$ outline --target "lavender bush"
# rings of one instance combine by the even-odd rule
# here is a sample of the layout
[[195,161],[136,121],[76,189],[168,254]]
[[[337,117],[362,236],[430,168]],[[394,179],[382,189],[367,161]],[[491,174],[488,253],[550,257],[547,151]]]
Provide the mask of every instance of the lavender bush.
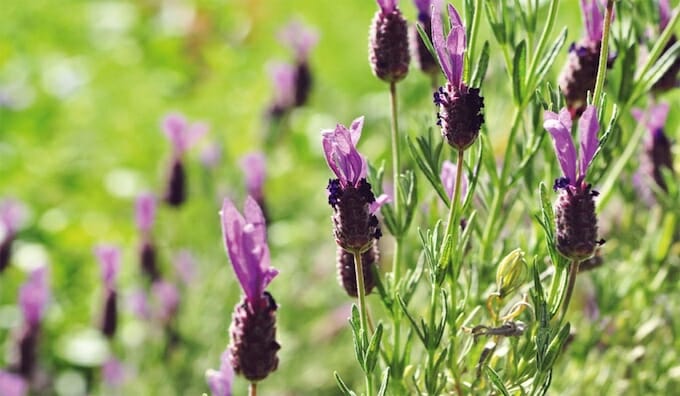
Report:
[[[214,4],[207,2],[77,3],[49,12],[30,3],[10,5],[0,18],[6,59],[0,61],[0,372],[0,395],[172,394],[253,395],[420,395],[673,394],[680,384],[677,292],[680,269],[680,184],[677,179],[680,93],[678,86],[680,4],[670,0],[619,1],[353,0],[334,5],[314,1]],[[40,29],[27,28],[26,20],[40,21]]]

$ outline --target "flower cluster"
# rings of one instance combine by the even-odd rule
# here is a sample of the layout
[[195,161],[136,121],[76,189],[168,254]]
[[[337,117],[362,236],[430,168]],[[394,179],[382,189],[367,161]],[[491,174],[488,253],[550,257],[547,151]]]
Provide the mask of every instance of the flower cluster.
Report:
[[377,0],[379,8],[375,15],[370,28],[369,37],[369,61],[374,75],[386,82],[393,83],[400,81],[407,76],[410,60],[408,41],[408,26],[397,4],[399,0]]

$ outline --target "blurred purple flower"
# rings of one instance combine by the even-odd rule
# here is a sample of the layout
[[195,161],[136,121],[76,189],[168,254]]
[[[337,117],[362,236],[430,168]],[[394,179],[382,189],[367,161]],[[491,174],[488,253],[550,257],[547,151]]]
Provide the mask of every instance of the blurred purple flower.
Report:
[[654,202],[653,193],[646,184],[640,182],[643,177],[653,179],[657,186],[667,192],[667,186],[663,174],[664,169],[673,173],[674,171],[673,165],[672,144],[671,140],[664,134],[664,129],[668,114],[670,109],[668,104],[651,105],[646,115],[641,109],[636,108],[632,110],[633,116],[638,123],[644,123],[650,133],[649,138],[645,141],[644,148],[644,154],[638,175],[638,181],[637,185],[644,199],[650,203]]
[[[455,185],[455,181],[457,174],[457,165],[448,160],[445,160],[442,165],[440,176],[445,190],[450,200],[453,198]],[[463,171],[461,182],[461,186],[460,199],[463,200],[467,191],[467,187],[468,183],[466,174]]]
[[136,227],[146,236],[148,236],[154,223],[156,211],[156,199],[154,195],[150,193],[146,193],[139,195],[136,201],[135,211]]
[[117,246],[103,244],[98,246],[93,250],[99,262],[101,269],[102,279],[106,288],[110,290],[115,290],[115,280],[119,271],[121,251]]
[[4,229],[5,234],[5,238],[12,237],[17,231],[25,217],[25,209],[22,203],[14,199],[6,198],[0,204],[0,229]]
[[652,136],[658,133],[663,133],[669,111],[669,105],[663,102],[662,104],[654,105],[650,107],[647,115],[641,108],[635,108],[631,111],[634,118],[638,123],[644,123],[647,128],[652,135]]
[[659,6],[660,30],[663,31],[667,26],[671,16],[671,8],[668,0],[659,0]]
[[192,282],[195,277],[195,273],[196,263],[194,258],[191,252],[187,250],[181,250],[175,257],[173,261],[174,266],[175,270],[183,284],[188,285]]
[[234,373],[230,360],[229,352],[225,351],[221,356],[221,361],[219,371],[211,369],[206,371],[206,380],[213,396],[232,396],[232,388]]
[[101,367],[103,380],[108,386],[113,387],[121,386],[125,379],[126,374],[124,365],[120,361],[114,357],[110,357]]
[[225,199],[220,213],[225,247],[240,284],[249,302],[258,302],[262,299],[265,288],[279,272],[270,265],[269,250],[267,244],[265,221],[262,211],[253,198],[248,196],[244,205],[244,217],[240,214],[234,205],[229,199]]
[[304,25],[300,20],[293,20],[279,32],[280,41],[291,47],[295,54],[296,60],[299,62],[306,62],[309,56],[310,50],[318,43],[318,35],[317,31]]
[[377,2],[380,7],[383,14],[388,14],[392,12],[396,8],[398,1],[399,0],[377,0]]
[[347,185],[358,186],[360,180],[366,178],[367,166],[366,159],[357,151],[356,146],[361,135],[364,119],[363,115],[353,121],[348,130],[343,124],[338,124],[334,130],[322,130],[322,141],[324,152],[328,165],[338,178],[341,186],[346,187]]
[[451,28],[445,39],[443,30],[441,11],[437,2],[432,2],[432,33],[433,45],[436,51],[442,69],[450,85],[459,90],[461,89],[463,83],[462,78],[463,74],[464,56],[466,48],[466,40],[465,29],[458,13],[454,7],[450,4],[448,6],[449,17]]
[[267,69],[274,87],[274,99],[270,112],[274,115],[280,115],[290,110],[295,106],[296,98],[296,67],[290,64],[281,62],[273,62],[267,65]]
[[264,197],[263,191],[263,187],[266,175],[266,162],[265,155],[260,152],[254,152],[243,156],[240,161],[240,165],[245,175],[245,180],[247,193],[257,201],[261,203]]
[[180,299],[179,293],[177,289],[173,284],[163,280],[160,280],[153,283],[152,288],[152,292],[158,305],[157,317],[163,322],[169,322],[176,314]]
[[23,396],[27,394],[29,388],[28,384],[24,378],[19,375],[11,373],[6,371],[0,370],[0,395],[5,396]]
[[129,296],[128,301],[129,307],[132,312],[138,319],[143,320],[147,320],[151,317],[149,305],[147,295],[145,291],[141,289],[134,290]]
[[203,147],[199,155],[201,163],[207,168],[212,169],[216,168],[219,164],[222,154],[222,150],[220,146],[217,142],[211,142]]
[[587,37],[593,41],[601,41],[602,37],[604,18],[602,13],[598,5],[599,0],[580,0],[582,14],[586,30]]
[[19,300],[25,322],[31,327],[37,326],[41,321],[44,314],[49,296],[49,291],[47,281],[47,266],[42,266],[31,273],[28,280],[21,286],[19,293]]
[[209,130],[208,126],[204,123],[198,122],[190,124],[184,116],[178,113],[170,113],[164,117],[162,124],[163,131],[170,141],[173,146],[175,158],[179,158]]
[[565,188],[569,185],[579,187],[584,180],[589,166],[598,147],[598,141],[599,123],[597,117],[597,109],[592,105],[588,105],[580,118],[578,126],[579,131],[580,153],[578,160],[571,133],[572,125],[571,115],[567,109],[563,108],[559,114],[549,111],[544,112],[544,127],[551,135],[558,160],[564,176],[556,181],[554,188]]

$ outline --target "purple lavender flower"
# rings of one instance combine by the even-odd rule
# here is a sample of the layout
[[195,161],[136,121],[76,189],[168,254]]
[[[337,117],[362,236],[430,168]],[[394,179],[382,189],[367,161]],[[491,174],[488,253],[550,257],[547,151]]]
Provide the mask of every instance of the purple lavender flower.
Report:
[[7,371],[0,370],[0,395],[7,396],[23,396],[27,394],[29,389],[27,381],[21,376]]
[[151,311],[149,305],[146,291],[142,289],[135,289],[129,296],[127,301],[130,309],[136,317],[142,320],[148,320],[151,316]]
[[162,123],[162,127],[163,131],[170,141],[173,147],[173,158],[167,184],[166,191],[164,198],[169,205],[177,207],[181,205],[186,199],[186,182],[185,171],[183,163],[183,155],[195,142],[207,132],[208,128],[206,124],[200,123],[189,124],[182,114],[172,113],[165,117]]
[[296,100],[296,67],[290,64],[281,62],[273,62],[268,65],[267,69],[274,88],[274,98],[268,110],[268,115],[272,118],[276,119],[280,118],[294,108]]
[[117,292],[115,282],[120,266],[120,248],[110,245],[100,245],[95,248],[95,254],[99,262],[101,268],[102,278],[105,290],[104,307],[102,313],[100,325],[101,331],[106,337],[111,338],[115,335],[118,319]]
[[24,318],[24,323],[21,331],[16,339],[17,359],[14,365],[15,371],[21,375],[24,379],[29,380],[32,376],[36,363],[37,348],[39,339],[40,326],[49,297],[49,291],[47,281],[47,266],[42,266],[31,273],[28,280],[21,287],[19,293],[19,302]]
[[[425,73],[434,77],[439,70],[437,62],[427,48],[427,47],[420,36],[415,25],[411,30],[411,40],[410,44],[413,55],[420,69]],[[418,14],[417,18],[418,22],[426,33],[429,39],[432,40],[431,15],[431,7],[433,0],[414,0]]]
[[105,361],[101,368],[102,376],[105,383],[110,387],[117,387],[121,385],[125,380],[126,375],[124,366],[119,360],[114,357],[110,357],[109,359]]
[[381,237],[378,219],[371,210],[375,208],[376,199],[366,178],[367,163],[365,159],[356,149],[356,145],[361,135],[363,124],[363,117],[359,117],[353,121],[349,129],[339,123],[334,130],[322,130],[322,144],[328,165],[338,178],[331,179],[327,188],[329,195],[328,201],[334,211],[333,219],[335,239],[340,247],[351,252],[358,251],[363,252],[370,248],[375,240]]
[[[580,116],[585,109],[588,91],[592,92],[595,88],[604,21],[604,17],[598,4],[599,0],[580,0],[581,8],[586,34],[578,43],[574,43],[570,46],[568,60],[560,75],[558,83],[565,97],[569,111],[572,117]],[[611,66],[612,58],[608,66]]]
[[587,172],[598,146],[598,137],[599,125],[595,106],[587,105],[581,117],[578,127],[579,131],[580,151],[578,158],[571,134],[572,122],[569,110],[565,108],[558,114],[548,111],[544,112],[544,127],[551,135],[558,160],[564,176],[555,180],[554,189],[561,191],[556,210],[557,240],[557,249],[568,258],[580,261],[589,257],[594,253],[597,244],[603,244],[602,240],[597,241],[597,222],[593,197],[598,195],[585,180]]
[[138,196],[135,207],[135,213],[136,225],[139,231],[145,236],[149,235],[154,224],[156,211],[156,199],[154,195],[150,193],[145,193]]
[[254,152],[243,156],[240,161],[240,165],[245,177],[246,190],[248,194],[256,200],[260,207],[264,209],[264,198],[263,187],[266,176],[266,160],[264,154],[260,152]]
[[377,0],[379,7],[372,22],[369,33],[369,62],[375,76],[388,83],[395,83],[406,77],[409,68],[410,56],[408,44],[408,25],[397,5],[398,0]]
[[[454,192],[455,188],[455,181],[457,174],[458,170],[456,164],[448,160],[445,160],[442,165],[440,176],[445,190],[449,198],[449,199],[453,199]],[[460,199],[463,200],[467,191],[467,186],[468,182],[464,171],[461,180],[461,188]]]
[[206,371],[206,380],[211,391],[212,396],[232,396],[232,388],[234,372],[230,362],[229,352],[224,352],[221,356],[220,362],[221,361],[219,370],[210,369]]
[[442,12],[439,8],[438,2],[433,2],[431,20],[433,45],[437,53],[439,63],[447,81],[446,85],[434,93],[434,103],[439,107],[438,120],[437,124],[441,127],[443,137],[445,137],[450,146],[458,150],[464,150],[475,142],[484,119],[482,111],[484,106],[483,99],[479,94],[479,88],[468,88],[463,81],[464,54],[466,49],[466,39],[465,30],[460,17],[455,8],[449,4],[448,9],[451,29],[445,38],[442,22]]
[[11,250],[11,246],[16,236],[16,233],[24,217],[24,210],[22,204],[12,199],[5,199],[0,204],[0,237],[3,237],[0,240],[0,273],[2,273],[9,264]]
[[163,280],[158,280],[152,284],[152,292],[158,307],[156,315],[161,322],[167,324],[174,318],[177,312],[180,300],[179,292],[174,284]]
[[[669,111],[669,104],[658,104],[660,105],[651,106],[646,114],[640,109],[636,108],[632,110],[633,116],[638,123],[644,123],[650,133],[650,137],[646,140],[644,148],[644,156],[641,162],[641,174],[650,178],[655,182],[658,187],[667,192],[667,186],[663,177],[663,168],[674,174],[671,142],[664,132],[664,128]],[[645,194],[653,198],[649,192],[645,190]]]
[[659,27],[662,32],[665,29],[669,22],[671,17],[671,9],[670,5],[669,0],[659,0]]
[[295,54],[295,57],[298,63],[306,63],[309,57],[309,53],[313,47],[318,43],[318,33],[313,29],[306,26],[299,20],[293,20],[279,32],[280,40],[285,44],[291,47]]
[[178,275],[179,279],[185,286],[191,284],[196,276],[196,262],[194,257],[192,253],[188,250],[182,250],[177,254],[175,256],[173,262],[176,274]]
[[248,196],[244,205],[244,215],[241,215],[229,199],[225,199],[220,213],[225,247],[244,294],[244,298],[237,305],[234,312],[230,329],[231,341],[229,348],[231,365],[236,373],[241,374],[250,381],[260,381],[277,368],[278,364],[277,350],[281,348],[276,341],[275,314],[277,306],[272,296],[264,290],[279,272],[271,266],[266,234],[264,215],[254,199]]

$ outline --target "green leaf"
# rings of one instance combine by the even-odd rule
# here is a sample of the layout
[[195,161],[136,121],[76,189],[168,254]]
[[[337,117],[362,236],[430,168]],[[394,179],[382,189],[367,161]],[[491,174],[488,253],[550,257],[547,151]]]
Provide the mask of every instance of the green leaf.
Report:
[[471,79],[470,86],[474,88],[479,88],[481,86],[486,74],[488,66],[490,54],[490,48],[488,40],[485,40],[480,57],[477,63]]
[[430,128],[430,132],[426,135],[417,137],[415,144],[407,136],[407,146],[412,157],[420,169],[432,186],[442,200],[448,207],[449,199],[439,176],[440,172],[440,159],[443,143],[441,140],[437,143],[433,142],[432,134]]
[[658,81],[675,62],[680,54],[680,40],[663,53],[650,69],[635,83],[634,93],[631,98],[634,102],[640,96],[651,89],[654,84]]
[[506,396],[510,396],[510,395],[507,389],[498,375],[494,369],[487,365],[485,367],[485,371],[490,380],[494,385],[501,393],[502,395]]
[[367,375],[372,375],[375,367],[380,349],[382,335],[383,333],[383,328],[382,323],[378,323],[375,331],[371,339],[365,354],[364,368]]
[[345,383],[341,378],[337,371],[333,373],[339,388],[344,396],[356,396],[356,392],[355,394]]
[[527,92],[534,91],[535,87],[539,86],[552,66],[558,54],[560,53],[563,46],[566,41],[567,33],[567,29],[566,27],[562,29],[560,34],[553,43],[548,51],[541,60],[538,66],[535,76],[528,76],[527,85]]
[[513,72],[512,76],[513,90],[513,97],[517,105],[522,104],[523,94],[523,83],[526,73],[526,60],[527,52],[525,40],[521,40],[515,48],[513,62]]
[[416,333],[420,339],[424,346],[428,345],[426,341],[425,335],[419,327],[415,320],[408,311],[407,307],[400,295],[397,295],[397,299],[404,313],[411,324],[413,329]]
[[438,61],[438,57],[436,52],[433,46],[433,44],[429,36],[425,31],[421,23],[416,23],[416,28],[419,35],[425,46],[430,53],[434,59]]
[[378,391],[377,396],[385,396],[387,395],[387,391],[390,375],[389,376],[390,370],[389,366],[384,369],[380,387]]

